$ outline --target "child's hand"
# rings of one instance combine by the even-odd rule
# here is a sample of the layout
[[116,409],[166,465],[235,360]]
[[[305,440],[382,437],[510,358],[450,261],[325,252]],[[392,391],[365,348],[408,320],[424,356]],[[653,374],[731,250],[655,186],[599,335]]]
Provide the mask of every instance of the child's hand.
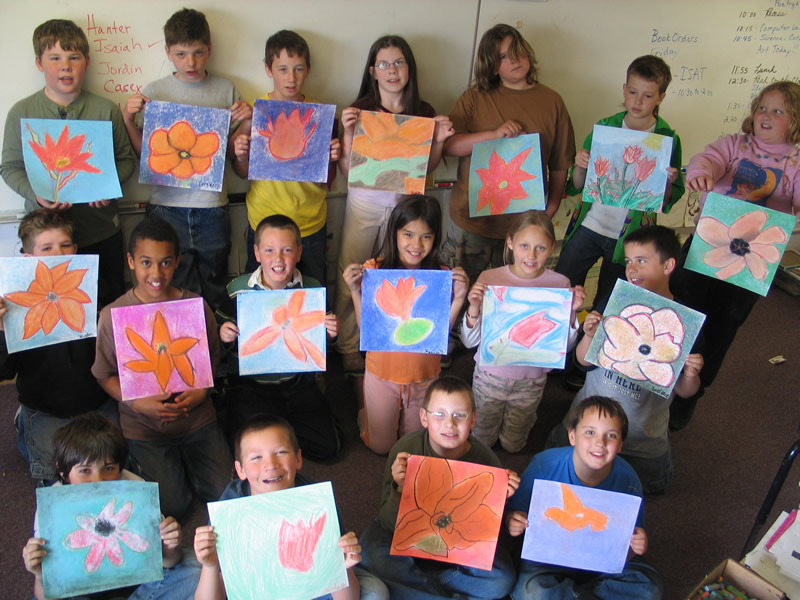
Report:
[[134,118],[134,115],[140,112],[144,109],[146,103],[151,100],[140,93],[136,93],[127,99],[124,110],[122,112],[124,121],[129,122],[133,122]]
[[330,313],[325,315],[324,323],[327,333],[330,338],[335,338],[338,336],[339,328],[339,321],[338,317],[334,314]]
[[440,115],[434,116],[435,123],[435,127],[433,139],[434,143],[442,143],[445,141],[455,133],[452,122],[448,116]]
[[637,555],[642,555],[646,553],[648,544],[647,534],[643,528],[636,527],[630,541],[630,549]]
[[234,322],[230,321],[227,321],[220,326],[219,335],[220,340],[225,343],[230,343],[234,342],[237,338],[239,334],[238,328]]
[[252,119],[253,109],[249,104],[242,100],[239,100],[230,107],[231,113],[231,123]]
[[202,526],[197,528],[194,540],[194,548],[196,559],[204,567],[218,567],[219,563],[216,548],[216,535],[213,530],[213,526]]
[[360,294],[361,284],[364,268],[359,264],[354,263],[347,266],[343,272],[343,278],[351,293],[356,294]]
[[250,137],[249,135],[244,133],[237,136],[234,140],[234,153],[235,157],[239,160],[249,159]]
[[462,267],[456,267],[450,272],[452,273],[453,291],[453,299],[456,301],[462,301],[466,297],[469,286],[469,279],[466,273]]
[[515,137],[522,132],[522,126],[517,122],[513,120],[508,120],[497,128],[495,130],[496,138],[504,138]]
[[702,192],[705,191],[712,191],[715,182],[711,176],[705,175],[701,175],[686,181],[686,185],[690,190]]
[[399,492],[402,492],[407,469],[408,458],[412,455],[407,452],[399,452],[397,455],[391,467],[392,478],[397,486]]
[[704,360],[701,354],[689,354],[686,359],[683,369],[683,377],[697,377],[704,364]]
[[585,337],[589,338],[593,338],[602,319],[602,315],[598,311],[593,311],[588,313],[584,321],[583,326]]
[[508,479],[507,498],[510,498],[516,491],[519,487],[521,481],[519,475],[514,471],[510,469],[506,469]]
[[677,168],[671,167],[667,167],[666,172],[667,170],[667,175],[668,183],[671,184],[677,179],[679,174],[679,170]]
[[160,522],[159,531],[164,551],[167,552],[180,546],[181,538],[181,531],[180,524],[172,517],[167,517]]
[[580,285],[570,288],[570,291],[572,291],[573,295],[572,311],[576,312],[580,310],[584,303],[586,297],[586,293],[584,287]]
[[129,405],[133,412],[143,415],[152,420],[163,420],[167,414],[164,410],[164,402],[170,399],[171,394],[166,393],[160,395],[141,398],[129,401]]
[[91,202],[88,203],[88,206],[92,208],[101,208],[107,206],[111,204],[111,200],[105,199],[103,200],[99,200]]
[[47,551],[43,548],[46,543],[44,539],[32,537],[28,541],[22,550],[22,554],[26,570],[34,575],[38,578],[42,578],[42,569],[41,565],[43,558],[47,555]]
[[575,160],[575,165],[583,169],[588,169],[589,165],[590,157],[590,152],[582,148],[576,155]]
[[61,212],[70,209],[72,206],[72,204],[67,202],[53,202],[44,198],[35,195],[36,202],[41,206],[46,209]]
[[176,396],[173,403],[166,403],[164,406],[165,410],[172,412],[175,416],[174,421],[182,418],[188,418],[194,409],[198,408],[207,398],[207,389],[188,389]]
[[527,513],[520,511],[510,511],[506,517],[506,526],[510,535],[516,537],[522,534],[528,526]]
[[338,161],[341,155],[341,143],[337,138],[333,138],[330,143],[330,162],[334,163]]
[[469,292],[467,299],[470,306],[473,309],[472,314],[479,314],[482,308],[483,299],[488,287],[488,285],[482,282],[476,282],[472,287]]
[[345,565],[346,569],[353,567],[361,561],[361,547],[358,542],[358,539],[354,532],[351,531],[343,535],[338,542],[338,547],[342,549],[345,555]]
[[343,109],[341,122],[344,132],[352,135],[354,132],[355,124],[357,120],[360,110],[354,107],[348,107]]

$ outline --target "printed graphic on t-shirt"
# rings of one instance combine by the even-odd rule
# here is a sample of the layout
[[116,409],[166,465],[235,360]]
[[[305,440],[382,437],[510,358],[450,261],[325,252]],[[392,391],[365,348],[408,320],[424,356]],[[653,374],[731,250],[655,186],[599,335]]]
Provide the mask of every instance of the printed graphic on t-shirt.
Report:
[[730,188],[725,195],[733,196],[749,202],[764,206],[777,187],[783,174],[782,170],[769,167],[763,167],[743,158],[738,164]]

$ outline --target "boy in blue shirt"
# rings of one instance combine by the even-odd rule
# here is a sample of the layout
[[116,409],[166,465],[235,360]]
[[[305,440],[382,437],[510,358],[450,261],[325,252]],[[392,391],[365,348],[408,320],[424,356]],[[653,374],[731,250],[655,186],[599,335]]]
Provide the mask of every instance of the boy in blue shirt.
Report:
[[[527,513],[529,509],[534,481],[539,479],[629,494],[642,497],[641,485],[635,472],[625,460],[617,456],[627,435],[628,421],[624,410],[618,402],[601,396],[591,396],[578,404],[572,412],[569,429],[570,447],[552,448],[535,455],[524,473],[517,493],[508,501],[505,522],[511,536],[520,536],[528,526]],[[643,528],[644,520],[642,503],[630,545],[633,555],[619,574],[610,574],[591,572],[522,560],[518,579],[512,595],[515,600],[529,598],[539,600],[584,597],[617,600],[628,598],[639,600],[660,599],[662,594],[661,577],[640,557],[647,551],[647,535]]]

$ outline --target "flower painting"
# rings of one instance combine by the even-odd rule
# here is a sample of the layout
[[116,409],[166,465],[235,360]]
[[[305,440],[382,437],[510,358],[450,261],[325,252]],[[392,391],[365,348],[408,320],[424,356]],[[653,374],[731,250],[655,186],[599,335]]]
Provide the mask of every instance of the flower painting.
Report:
[[544,210],[546,203],[542,162],[538,133],[477,143],[473,147],[470,166],[469,185],[469,209],[471,217],[523,212],[527,210]]
[[38,488],[37,493],[38,536],[48,541],[45,547],[47,554],[41,562],[45,595],[49,598],[73,597],[162,579],[162,554],[159,530],[160,516],[157,484],[140,481],[109,481],[96,483]]
[[200,297],[183,300],[119,307],[111,309],[116,356],[123,400],[180,392],[190,389],[213,387],[213,383],[203,301]]
[[334,134],[335,105],[256,99],[254,107],[250,145],[248,180],[270,180],[327,183],[329,173],[330,142]]
[[484,296],[481,314],[481,342],[477,358],[480,366],[498,366],[515,365],[536,366],[546,368],[563,368],[565,364],[570,328],[572,293],[568,288],[540,288],[489,286]]
[[356,123],[351,155],[348,183],[349,188],[362,188],[388,191],[405,194],[424,193],[428,161],[436,122],[430,118],[407,116],[384,112],[373,112],[361,110]]
[[325,482],[229,500],[207,503],[210,521],[217,536],[217,552],[228,598],[270,598],[291,600],[322,596],[348,586],[343,553],[338,546],[340,535],[338,518],[331,483]]
[[424,558],[487,570],[492,568],[507,491],[508,477],[505,470],[476,464],[431,457],[411,456],[408,463],[390,554]]
[[324,371],[326,367],[326,330],[324,324],[326,309],[326,293],[324,287],[287,290],[248,291],[237,293],[237,324],[239,328],[238,349],[240,375],[272,373],[292,373],[312,371]]
[[769,289],[796,222],[795,216],[777,211],[748,202],[711,192],[706,197],[685,264],[686,268],[739,286],[764,296]]
[[610,573],[621,573],[626,560],[631,537],[641,512],[641,497],[583,486],[536,479],[534,483],[529,510],[527,516],[529,524],[524,537],[521,557],[527,560],[583,570]]
[[668,181],[666,169],[670,166],[673,138],[642,131],[595,125],[593,131],[590,160],[582,197],[583,201],[638,210],[661,212]]
[[79,339],[96,336],[97,306],[98,257],[94,255],[63,255],[55,256],[0,258],[0,293],[5,297],[7,312],[3,319],[8,352],[14,352]]
[[219,192],[222,186],[230,123],[230,110],[150,100],[145,106],[139,182],[158,185]]
[[36,195],[49,201],[67,203],[86,203],[100,200],[121,198],[122,194],[115,161],[112,127],[111,121],[99,121],[44,119],[21,119],[22,150],[26,173]]
[[452,274],[445,270],[414,270],[366,269],[362,284],[362,302],[360,347],[362,351],[373,350],[401,352],[417,352],[439,354],[446,354],[449,331],[450,306],[452,290]]
[[669,397],[705,319],[705,315],[659,295],[619,279],[609,299],[603,318],[587,351],[586,358],[591,363],[622,375],[633,384],[639,385],[664,397]]

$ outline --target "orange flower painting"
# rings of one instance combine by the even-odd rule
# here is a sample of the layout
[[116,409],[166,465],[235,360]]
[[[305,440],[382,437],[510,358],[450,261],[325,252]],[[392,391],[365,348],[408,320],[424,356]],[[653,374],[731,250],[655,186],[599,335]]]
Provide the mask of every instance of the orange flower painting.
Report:
[[179,179],[187,179],[195,175],[205,173],[211,166],[213,157],[219,148],[220,143],[217,134],[213,132],[197,133],[188,122],[180,121],[171,126],[169,130],[159,129],[154,132],[149,141],[150,155],[147,163],[153,171],[160,174],[170,174]]
[[507,473],[501,469],[431,457],[411,456],[409,461],[390,554],[432,559],[455,564],[489,570],[492,566],[508,484]]
[[545,517],[555,522],[565,530],[572,531],[588,527],[593,531],[604,531],[608,522],[608,517],[601,512],[585,506],[574,491],[568,485],[561,483],[561,489],[563,500],[563,508],[558,505],[545,509]]

